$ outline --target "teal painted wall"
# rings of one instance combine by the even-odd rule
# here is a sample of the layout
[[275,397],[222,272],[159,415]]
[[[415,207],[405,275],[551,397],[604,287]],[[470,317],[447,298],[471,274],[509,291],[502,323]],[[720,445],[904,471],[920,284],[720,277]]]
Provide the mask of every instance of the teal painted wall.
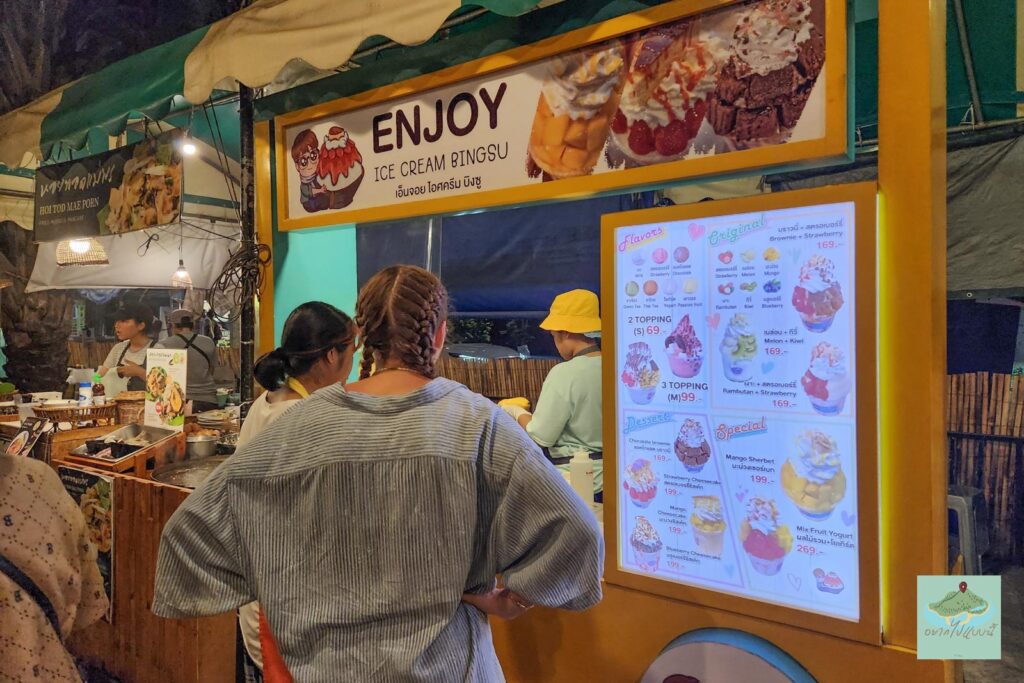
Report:
[[353,317],[358,288],[356,262],[356,231],[354,225],[344,225],[325,229],[284,232],[274,232],[274,309],[275,343],[279,344],[285,320],[294,308],[307,301],[317,300],[332,304]]

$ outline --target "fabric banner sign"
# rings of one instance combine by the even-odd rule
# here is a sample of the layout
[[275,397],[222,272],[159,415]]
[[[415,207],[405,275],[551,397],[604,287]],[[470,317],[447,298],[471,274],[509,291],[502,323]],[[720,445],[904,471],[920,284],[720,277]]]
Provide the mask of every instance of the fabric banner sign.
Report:
[[[672,20],[644,30],[377,105],[330,114],[291,114],[280,123],[278,155],[285,229],[338,223],[380,220],[563,197],[814,158],[845,152],[845,43],[841,28],[836,36],[826,30],[826,9],[842,19],[843,8],[829,0],[754,0]],[[368,96],[373,102],[390,96],[383,92]],[[838,104],[840,116],[829,115]]]
[[146,396],[144,418],[144,425],[180,431],[183,429],[186,405],[187,354],[185,350],[166,349],[148,349],[147,357]]
[[157,137],[104,153],[69,162],[39,168],[36,172],[34,238],[41,242],[54,241],[128,232],[173,223],[179,219],[182,193],[183,165],[180,153],[180,131],[172,131]]
[[112,621],[114,600],[113,591],[113,578],[114,532],[113,525],[114,493],[113,478],[72,467],[60,466],[57,471],[65,488],[72,498],[79,506],[85,519],[90,539],[97,549],[97,562],[109,602],[107,621]]

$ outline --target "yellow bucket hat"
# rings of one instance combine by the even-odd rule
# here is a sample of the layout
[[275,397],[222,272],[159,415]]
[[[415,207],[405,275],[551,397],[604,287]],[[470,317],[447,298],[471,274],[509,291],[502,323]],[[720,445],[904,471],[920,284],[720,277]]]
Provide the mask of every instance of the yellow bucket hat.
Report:
[[550,331],[563,331],[572,333],[587,334],[601,331],[601,325],[598,296],[589,290],[577,289],[558,295],[552,303],[549,314],[540,325],[542,329]]

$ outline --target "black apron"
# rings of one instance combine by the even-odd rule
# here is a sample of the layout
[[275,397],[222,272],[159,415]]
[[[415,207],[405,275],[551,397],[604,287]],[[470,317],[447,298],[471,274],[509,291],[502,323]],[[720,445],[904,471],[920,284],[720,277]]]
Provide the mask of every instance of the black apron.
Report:
[[[131,377],[128,379],[127,390],[130,391],[144,391],[146,388],[145,378]],[[128,342],[122,351],[115,365],[120,367],[130,347],[130,342]],[[147,349],[152,348],[156,342],[150,341],[146,348]],[[145,362],[141,364],[144,368],[146,364]]]
[[198,333],[194,333],[191,338],[187,338],[182,334],[176,334],[176,336],[184,342],[186,351],[189,349],[193,349],[199,353],[203,357],[207,364],[208,370],[212,372],[212,362],[209,356],[201,349],[192,342],[200,335]]

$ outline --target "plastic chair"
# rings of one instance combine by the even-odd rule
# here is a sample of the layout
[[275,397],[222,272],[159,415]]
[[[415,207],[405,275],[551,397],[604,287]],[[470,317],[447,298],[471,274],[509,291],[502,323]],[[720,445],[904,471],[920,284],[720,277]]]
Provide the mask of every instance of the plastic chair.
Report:
[[988,517],[984,499],[981,490],[975,488],[962,486],[949,486],[947,498],[947,509],[955,516],[956,526],[956,534],[950,533],[951,550],[957,550],[964,559],[964,573],[968,575],[982,574],[981,556],[989,550]]

